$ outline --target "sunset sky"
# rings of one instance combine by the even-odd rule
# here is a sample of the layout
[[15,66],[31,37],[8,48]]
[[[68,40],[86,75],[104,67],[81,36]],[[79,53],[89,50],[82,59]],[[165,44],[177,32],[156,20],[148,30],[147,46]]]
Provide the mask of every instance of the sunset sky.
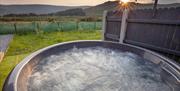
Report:
[[[0,0],[0,4],[42,4],[57,5],[72,6],[78,6],[87,5],[92,6],[103,3],[103,2],[108,1],[115,1],[113,0]],[[171,3],[169,2],[174,3],[178,3],[176,2],[180,3],[180,0],[159,0],[160,3]],[[151,2],[151,0],[137,0],[140,2],[146,3]]]

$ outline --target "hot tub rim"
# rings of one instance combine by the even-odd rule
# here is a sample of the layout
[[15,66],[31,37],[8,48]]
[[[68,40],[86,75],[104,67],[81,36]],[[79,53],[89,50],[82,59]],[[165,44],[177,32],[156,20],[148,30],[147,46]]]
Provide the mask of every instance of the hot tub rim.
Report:
[[18,77],[19,77],[21,71],[32,59],[33,58],[47,50],[51,49],[51,48],[59,46],[68,44],[73,43],[89,42],[94,42],[109,43],[122,45],[138,49],[139,50],[141,50],[145,52],[149,53],[154,56],[159,57],[164,62],[171,66],[173,68],[175,67],[178,71],[179,73],[180,68],[180,64],[179,64],[173,60],[166,57],[160,54],[144,48],[129,44],[114,42],[110,41],[96,40],[78,40],[74,41],[71,41],[59,43],[48,46],[40,49],[32,53],[26,57],[18,64],[14,67],[14,68],[9,74],[8,78],[6,78],[6,80],[3,86],[3,91],[7,91],[5,90],[7,85],[9,87],[11,88],[7,88],[12,90],[10,91],[18,91],[17,88]]

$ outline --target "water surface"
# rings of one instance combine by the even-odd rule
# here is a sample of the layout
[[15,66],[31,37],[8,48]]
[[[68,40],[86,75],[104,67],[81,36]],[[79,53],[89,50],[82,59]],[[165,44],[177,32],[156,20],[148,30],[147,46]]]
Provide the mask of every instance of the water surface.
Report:
[[100,47],[94,47],[92,48],[79,48],[81,49],[74,48],[67,51],[63,53],[59,53],[59,55],[53,55],[43,59],[38,65],[34,68],[33,73],[29,78],[28,91],[163,91],[172,91],[161,79],[160,74],[160,68],[156,65],[132,53],[126,52],[122,52]]

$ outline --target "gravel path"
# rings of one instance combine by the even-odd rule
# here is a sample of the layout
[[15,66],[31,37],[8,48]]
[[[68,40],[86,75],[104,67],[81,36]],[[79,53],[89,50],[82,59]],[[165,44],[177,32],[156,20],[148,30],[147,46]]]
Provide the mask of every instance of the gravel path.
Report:
[[13,37],[13,35],[0,35],[0,62],[1,62],[4,56],[4,54],[6,51],[8,47],[9,43]]
[[13,38],[13,35],[0,35],[0,52],[5,52],[11,39]]

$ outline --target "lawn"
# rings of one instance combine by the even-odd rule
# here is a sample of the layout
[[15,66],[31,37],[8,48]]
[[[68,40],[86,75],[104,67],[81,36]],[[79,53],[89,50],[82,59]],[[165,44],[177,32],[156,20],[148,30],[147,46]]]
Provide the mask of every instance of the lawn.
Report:
[[40,34],[33,34],[21,35],[15,35],[12,41],[11,42],[7,52],[4,59],[0,64],[0,90],[2,90],[2,87],[5,80],[8,75],[13,68],[24,58],[31,53],[39,49],[53,44],[67,41],[80,40],[97,40],[101,39],[101,35],[100,31],[69,31],[67,32],[52,32]]

